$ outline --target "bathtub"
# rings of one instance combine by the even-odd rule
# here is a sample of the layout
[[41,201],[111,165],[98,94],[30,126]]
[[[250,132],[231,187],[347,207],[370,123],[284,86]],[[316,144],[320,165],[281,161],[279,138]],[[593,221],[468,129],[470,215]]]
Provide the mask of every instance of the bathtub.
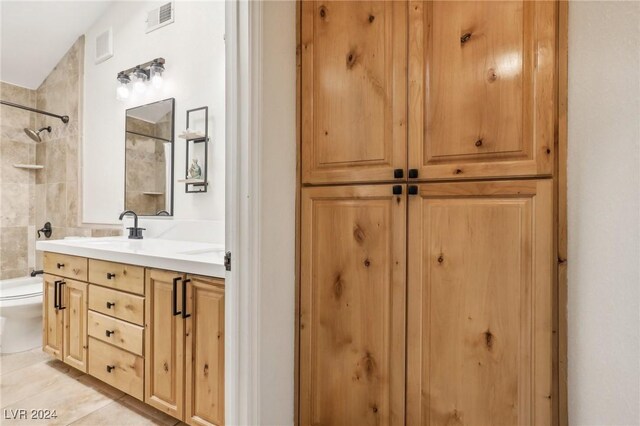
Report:
[[42,315],[43,285],[42,276],[36,277],[27,277],[4,280],[0,280],[0,353],[4,354],[25,351],[41,346],[42,342]]

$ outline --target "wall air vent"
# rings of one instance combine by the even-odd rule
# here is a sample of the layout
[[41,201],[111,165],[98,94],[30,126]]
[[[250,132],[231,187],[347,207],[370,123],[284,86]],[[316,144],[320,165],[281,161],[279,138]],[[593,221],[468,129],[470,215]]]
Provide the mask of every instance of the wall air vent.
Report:
[[98,64],[105,61],[113,56],[113,45],[112,28],[110,28],[103,32],[96,37],[95,42],[95,63]]
[[174,2],[169,2],[157,8],[152,10],[148,13],[146,24],[146,33],[148,33],[165,26],[174,22]]

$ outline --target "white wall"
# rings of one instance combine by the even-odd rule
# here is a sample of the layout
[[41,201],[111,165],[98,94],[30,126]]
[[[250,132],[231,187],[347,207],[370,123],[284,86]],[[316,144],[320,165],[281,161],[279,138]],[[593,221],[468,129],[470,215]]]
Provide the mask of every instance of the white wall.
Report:
[[640,1],[623,2],[569,2],[569,78],[568,235],[569,239],[568,268],[568,364],[569,420],[571,425],[640,425],[640,170]]
[[294,347],[295,325],[295,234],[296,154],[296,3],[292,1],[269,1],[262,4],[262,91],[260,95],[262,112],[262,138],[260,142],[261,218],[259,239],[260,243],[259,340],[259,425],[294,425],[294,370],[295,356]]
[[[185,142],[176,136],[185,128],[186,109],[209,105],[211,143],[209,147],[210,159],[208,173],[211,180],[207,194],[185,194],[184,184],[174,183],[174,212],[177,219],[224,219],[224,193],[225,53],[224,34],[225,4],[221,1],[196,2],[175,1],[175,23],[149,33],[145,33],[146,13],[164,2],[126,1],[114,3],[86,34],[83,165],[83,222],[88,223],[118,223],[118,215],[124,208],[124,136],[125,109],[171,97],[176,98],[175,158],[174,169],[175,179],[185,178]],[[120,71],[158,57],[166,58],[165,85],[159,90],[150,90],[142,96],[132,97],[126,102],[116,100],[115,92],[117,85],[116,75]],[[95,36],[113,26],[114,56],[101,64],[95,64]]]

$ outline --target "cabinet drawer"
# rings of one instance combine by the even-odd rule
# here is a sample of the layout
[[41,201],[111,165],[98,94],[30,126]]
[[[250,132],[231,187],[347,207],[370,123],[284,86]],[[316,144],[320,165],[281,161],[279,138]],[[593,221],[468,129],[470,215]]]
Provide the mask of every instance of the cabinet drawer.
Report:
[[143,401],[144,377],[144,359],[140,357],[108,344],[93,338],[89,338],[89,374],[138,399]]
[[89,309],[120,319],[140,325],[144,325],[144,297],[137,296],[119,291],[106,288],[91,284],[89,285]]
[[129,265],[124,264],[99,260],[89,259],[89,282],[124,291],[144,295],[144,267]]
[[89,311],[88,316],[88,332],[89,336],[114,345],[121,348],[138,355],[143,355],[143,341],[144,329],[138,326],[107,316],[93,311]]
[[48,273],[64,277],[71,278],[81,281],[87,281],[87,273],[88,265],[87,258],[49,252],[45,252],[43,258],[44,271]]

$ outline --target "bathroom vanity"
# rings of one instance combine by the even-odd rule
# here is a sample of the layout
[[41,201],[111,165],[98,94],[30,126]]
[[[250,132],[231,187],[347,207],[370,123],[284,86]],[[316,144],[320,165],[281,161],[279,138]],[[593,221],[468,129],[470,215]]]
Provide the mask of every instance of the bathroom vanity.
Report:
[[149,239],[131,240],[120,238],[91,238],[85,239],[38,242],[38,249],[44,252],[43,350],[58,359],[180,420],[193,425],[224,425],[224,248],[212,244]]

